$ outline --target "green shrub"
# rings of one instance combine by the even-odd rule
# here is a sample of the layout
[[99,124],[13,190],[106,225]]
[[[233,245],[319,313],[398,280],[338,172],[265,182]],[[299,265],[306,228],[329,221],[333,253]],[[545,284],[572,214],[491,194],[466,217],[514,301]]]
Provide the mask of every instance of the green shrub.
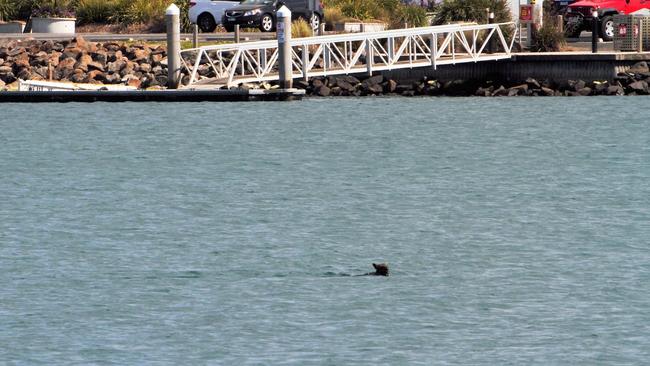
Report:
[[511,15],[507,1],[503,0],[446,0],[436,7],[436,14],[433,21],[434,24],[439,25],[462,21],[475,22],[481,24],[488,22],[486,10],[488,7],[495,15],[495,22],[499,23],[512,21]]
[[12,0],[0,0],[0,21],[11,20],[17,15],[16,1]]
[[531,51],[536,52],[555,52],[560,51],[563,46],[566,45],[566,40],[564,32],[560,31],[558,27],[557,28],[549,18],[549,21],[544,22],[542,27],[538,30],[533,32],[533,41],[531,45]]
[[119,22],[131,24],[142,23],[148,23],[157,18],[164,18],[165,10],[169,4],[165,1],[157,0],[117,0],[118,9],[112,18],[115,22]]
[[426,9],[422,7],[418,6],[406,6],[400,5],[397,10],[398,17],[395,19],[399,23],[395,24],[391,24],[394,28],[403,26],[404,23],[408,23],[409,27],[422,27],[430,25],[427,19]]
[[118,12],[118,5],[116,1],[112,0],[78,0],[76,7],[76,14],[79,24],[96,23],[108,23],[113,16]]
[[385,23],[392,27],[401,28],[405,22],[412,26],[424,26],[429,25],[427,20],[426,9],[418,6],[410,6],[404,5],[398,0],[325,0],[325,21],[331,28],[333,23],[343,21],[347,19],[355,19],[361,21],[380,21]]

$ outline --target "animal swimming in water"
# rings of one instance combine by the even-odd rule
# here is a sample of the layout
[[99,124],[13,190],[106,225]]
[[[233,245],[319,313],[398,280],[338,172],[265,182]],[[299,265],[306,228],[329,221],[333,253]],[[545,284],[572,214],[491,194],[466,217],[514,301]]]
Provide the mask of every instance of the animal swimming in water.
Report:
[[386,263],[372,263],[373,267],[375,268],[375,272],[371,272],[366,274],[367,275],[386,276],[389,276],[389,271],[388,264]]

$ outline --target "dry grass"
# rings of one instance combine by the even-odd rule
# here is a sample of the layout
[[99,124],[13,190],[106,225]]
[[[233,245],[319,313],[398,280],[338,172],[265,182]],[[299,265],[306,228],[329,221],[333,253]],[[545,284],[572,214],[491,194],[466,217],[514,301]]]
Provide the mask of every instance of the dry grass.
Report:
[[138,23],[136,24],[86,24],[77,26],[75,30],[79,33],[103,33],[126,34],[153,33],[165,33],[164,25],[161,30],[160,27],[153,24],[148,24]]
[[313,30],[309,24],[303,19],[299,19],[292,22],[291,27],[291,32],[292,38],[300,38],[309,37],[313,36]]

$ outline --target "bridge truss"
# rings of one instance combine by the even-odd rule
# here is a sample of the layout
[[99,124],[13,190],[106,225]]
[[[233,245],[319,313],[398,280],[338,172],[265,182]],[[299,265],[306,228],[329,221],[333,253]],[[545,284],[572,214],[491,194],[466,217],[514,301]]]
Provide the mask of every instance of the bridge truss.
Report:
[[[409,68],[432,67],[462,63],[510,59],[516,36],[517,28],[514,23],[495,23],[497,24],[467,25],[459,24],[391,30],[387,31],[343,34],[290,39],[293,78],[307,79],[312,77],[342,74],[352,74]],[[242,83],[278,80],[278,43],[274,40],[198,47],[181,51],[183,70],[189,77],[188,88],[200,85],[220,85],[233,86]]]

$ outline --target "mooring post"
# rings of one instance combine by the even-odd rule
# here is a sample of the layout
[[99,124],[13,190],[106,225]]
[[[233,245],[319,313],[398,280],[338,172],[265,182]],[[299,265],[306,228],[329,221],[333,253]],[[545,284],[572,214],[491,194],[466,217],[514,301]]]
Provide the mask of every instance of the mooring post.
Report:
[[277,31],[278,51],[279,76],[280,88],[285,89],[292,88],[292,73],[291,52],[291,48],[290,44],[291,40],[291,12],[284,4],[276,13],[277,19],[277,23],[276,27]]
[[597,53],[598,51],[598,12],[599,11],[595,10],[592,13],[592,53]]
[[165,16],[166,20],[167,39],[168,83],[168,89],[177,89],[180,82],[180,64],[181,66],[180,57],[180,10],[175,4],[171,4],[166,10]]
[[198,25],[196,24],[192,24],[192,38],[193,48],[197,48],[198,46]]
[[240,43],[240,25],[238,24],[237,23],[234,27],[234,42],[236,43]]

